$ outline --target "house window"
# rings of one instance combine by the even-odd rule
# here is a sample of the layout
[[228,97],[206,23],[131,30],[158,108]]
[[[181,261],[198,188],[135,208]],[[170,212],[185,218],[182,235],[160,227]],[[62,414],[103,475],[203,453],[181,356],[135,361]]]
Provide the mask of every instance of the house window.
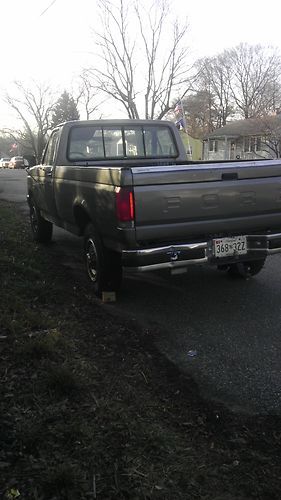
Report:
[[260,151],[262,150],[261,141],[261,137],[257,137],[256,140],[256,151]]
[[254,137],[253,136],[250,140],[250,150],[251,152],[255,152],[256,148],[256,138]]
[[217,152],[218,150],[218,141],[216,140],[210,140],[209,143],[209,152]]
[[250,152],[250,141],[248,137],[244,138],[244,152]]
[[245,137],[244,140],[244,152],[252,152],[254,153],[258,151],[261,151],[261,137],[254,137],[248,138],[250,137]]

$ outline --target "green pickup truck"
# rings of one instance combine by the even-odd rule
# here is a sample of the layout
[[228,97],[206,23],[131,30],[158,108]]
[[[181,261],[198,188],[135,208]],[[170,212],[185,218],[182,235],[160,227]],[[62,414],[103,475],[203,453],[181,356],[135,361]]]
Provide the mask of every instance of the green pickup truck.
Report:
[[67,122],[55,128],[51,134],[41,164],[27,169],[28,199],[32,232],[35,241],[44,243],[51,240],[53,223],[84,238],[84,256],[87,273],[96,294],[100,295],[103,290],[115,291],[121,286],[123,268],[141,272],[169,268],[173,272],[184,270],[191,264],[208,264],[241,276],[256,275],[262,268],[267,256],[281,251],[281,160],[273,160],[226,162],[187,162],[185,150],[178,131],[173,123],[166,121],[136,120],[99,120]]

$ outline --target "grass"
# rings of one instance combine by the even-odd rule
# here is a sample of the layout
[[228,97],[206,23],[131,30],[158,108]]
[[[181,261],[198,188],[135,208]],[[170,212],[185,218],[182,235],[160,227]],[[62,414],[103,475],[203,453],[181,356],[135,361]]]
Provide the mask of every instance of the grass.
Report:
[[79,375],[76,375],[69,366],[64,365],[62,366],[51,366],[48,372],[46,379],[46,386],[48,391],[59,397],[66,397],[70,398],[78,394],[83,389],[83,385],[79,380]]
[[84,500],[88,499],[169,500],[185,499],[242,500],[248,499],[275,500],[281,498],[280,458],[281,424],[278,418],[268,417],[253,418],[230,414],[225,409],[201,400],[192,381],[184,377],[154,349],[150,335],[128,322],[108,316],[81,283],[77,283],[71,274],[67,274],[54,250],[38,246],[31,242],[27,220],[11,204],[0,202],[0,327],[0,372],[1,378],[0,411],[0,497],[7,500],[11,498],[42,500]]
[[28,359],[29,358],[40,361],[43,358],[55,358],[56,353],[59,349],[63,349],[66,345],[62,338],[62,336],[59,331],[55,328],[56,329],[38,330],[32,331],[28,336],[29,338],[23,343],[22,343],[16,347],[16,353],[20,356],[24,356]]

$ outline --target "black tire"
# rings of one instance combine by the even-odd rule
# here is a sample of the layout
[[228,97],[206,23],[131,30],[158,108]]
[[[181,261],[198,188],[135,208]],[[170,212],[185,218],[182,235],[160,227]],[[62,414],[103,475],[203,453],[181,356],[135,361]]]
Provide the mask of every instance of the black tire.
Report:
[[244,279],[256,275],[263,269],[266,259],[262,259],[253,261],[243,262],[242,262],[235,264],[230,265],[228,270],[228,274],[233,277],[244,278]]
[[112,291],[116,292],[120,289],[122,281],[122,274],[121,255],[116,252],[110,251],[105,248],[97,232],[92,224],[89,224],[86,228],[84,236],[84,256],[87,275],[92,284],[95,294],[101,297],[102,291]]
[[34,241],[42,243],[47,243],[51,241],[52,237],[53,228],[53,224],[42,217],[39,210],[32,199],[30,202],[30,220],[33,239]]

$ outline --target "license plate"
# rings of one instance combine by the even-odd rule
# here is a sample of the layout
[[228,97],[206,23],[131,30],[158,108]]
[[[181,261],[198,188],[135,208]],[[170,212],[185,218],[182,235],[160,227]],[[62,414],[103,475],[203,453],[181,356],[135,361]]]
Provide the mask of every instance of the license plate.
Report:
[[228,238],[213,239],[213,250],[214,256],[219,258],[232,256],[237,255],[242,255],[247,253],[247,240],[246,236],[238,236],[234,237]]

